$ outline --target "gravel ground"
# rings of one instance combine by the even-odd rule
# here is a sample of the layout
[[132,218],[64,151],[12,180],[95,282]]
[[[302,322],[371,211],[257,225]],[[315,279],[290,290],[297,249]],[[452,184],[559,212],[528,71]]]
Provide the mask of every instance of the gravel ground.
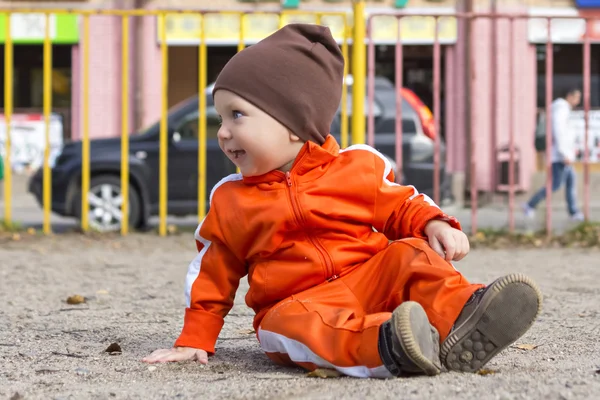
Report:
[[[181,329],[184,306],[183,281],[187,265],[196,252],[191,234],[160,238],[152,234],[135,234],[123,239],[117,236],[91,237],[71,234],[49,237],[24,236],[18,241],[0,239],[0,399],[179,399],[198,398],[251,399],[292,398],[296,399],[387,398],[421,399],[474,398],[499,399],[600,399],[600,307],[600,250],[539,249],[475,250],[456,266],[472,281],[487,282],[508,271],[520,271],[530,275],[538,282],[545,296],[543,311],[537,323],[517,344],[525,348],[509,348],[487,365],[488,375],[445,373],[436,377],[385,380],[361,380],[352,378],[310,379],[301,369],[286,369],[274,366],[260,350],[251,328],[252,311],[243,304],[243,295],[247,288],[245,278],[217,345],[217,355],[205,366],[189,363],[148,366],[139,360],[155,349],[171,346]],[[67,304],[66,299],[75,294],[83,295],[87,302],[77,305]],[[112,343],[118,343],[123,351],[119,354],[110,354],[104,351]]]

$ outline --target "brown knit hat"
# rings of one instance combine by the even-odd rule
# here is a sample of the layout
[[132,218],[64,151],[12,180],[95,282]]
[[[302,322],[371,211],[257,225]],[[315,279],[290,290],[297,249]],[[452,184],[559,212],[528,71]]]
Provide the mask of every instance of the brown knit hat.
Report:
[[264,111],[284,125],[292,132],[304,140],[323,144],[329,132],[331,124],[340,103],[343,81],[344,59],[328,27],[309,24],[289,24],[257,43],[236,54],[225,66],[218,76],[213,91],[213,96],[216,91],[222,89],[228,90],[243,98]]

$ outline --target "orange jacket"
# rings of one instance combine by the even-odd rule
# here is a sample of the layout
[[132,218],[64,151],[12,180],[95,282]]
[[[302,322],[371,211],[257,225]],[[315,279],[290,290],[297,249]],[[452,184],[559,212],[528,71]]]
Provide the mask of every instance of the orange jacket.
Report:
[[174,345],[200,348],[212,354],[225,317],[231,308],[240,279],[248,273],[250,288],[246,296],[246,304],[256,312],[254,323],[255,330],[271,306],[292,295],[349,273],[388,245],[389,241],[407,237],[425,238],[423,230],[427,222],[433,219],[444,219],[460,230],[458,222],[445,214],[426,196],[418,193],[414,187],[395,184],[391,164],[378,152],[366,145],[356,145],[341,151],[333,136],[329,136],[322,146],[307,141],[299,154],[290,172],[273,171],[258,177],[243,177],[238,174],[225,178],[213,188],[209,212],[196,231],[197,255],[190,265],[186,280],[187,305],[182,333]]

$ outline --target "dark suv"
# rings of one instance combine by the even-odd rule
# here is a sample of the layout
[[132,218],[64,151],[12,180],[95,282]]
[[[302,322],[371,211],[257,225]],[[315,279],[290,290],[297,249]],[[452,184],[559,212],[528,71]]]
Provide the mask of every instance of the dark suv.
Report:
[[[197,214],[198,172],[198,97],[194,96],[173,107],[168,113],[168,214],[178,216]],[[120,137],[97,139],[90,142],[90,161],[91,181],[88,195],[90,207],[90,224],[95,230],[106,231],[118,230],[120,226],[120,155],[121,141]],[[158,215],[159,195],[159,143],[160,121],[130,136],[130,225],[136,227],[144,226],[150,216]],[[404,172],[403,183],[410,183],[420,191],[432,195],[433,179],[433,136],[431,120],[427,120],[428,110],[413,93],[405,89],[403,93],[402,111]],[[81,141],[66,144],[52,164],[52,210],[63,216],[80,217],[82,149]],[[394,157],[395,95],[393,84],[382,78],[377,78],[375,91],[376,147],[393,162]],[[211,85],[207,90],[207,197],[212,187],[223,177],[235,172],[235,167],[221,151],[217,139],[219,121],[212,102]],[[42,171],[38,170],[30,181],[28,190],[36,196],[38,204],[42,205]],[[444,148],[441,157],[441,192],[444,199],[449,196],[449,179],[445,173]],[[340,141],[340,111],[332,124],[331,133]],[[353,99],[349,96],[349,109]]]

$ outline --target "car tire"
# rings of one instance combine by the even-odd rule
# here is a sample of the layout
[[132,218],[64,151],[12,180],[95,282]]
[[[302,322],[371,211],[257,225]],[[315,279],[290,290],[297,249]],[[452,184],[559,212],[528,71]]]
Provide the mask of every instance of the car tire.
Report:
[[[118,214],[121,210],[119,199],[121,195],[121,178],[114,175],[99,175],[92,178],[90,182],[90,189],[88,193],[89,203],[89,225],[91,229],[102,232],[115,232],[121,230],[121,224],[118,218]],[[129,197],[129,227],[136,228],[141,224],[142,216],[141,203],[140,196],[137,190],[130,184],[128,193]],[[75,216],[81,220],[81,195],[75,196],[76,202],[74,206]]]

